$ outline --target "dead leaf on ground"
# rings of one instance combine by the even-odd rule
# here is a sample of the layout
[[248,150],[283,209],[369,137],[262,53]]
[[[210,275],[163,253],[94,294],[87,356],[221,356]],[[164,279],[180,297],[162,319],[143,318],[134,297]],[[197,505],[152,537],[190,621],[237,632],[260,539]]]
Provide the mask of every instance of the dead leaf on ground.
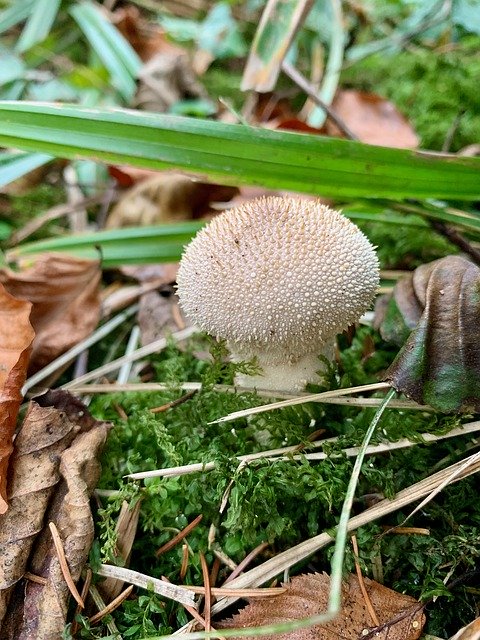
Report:
[[13,449],[12,443],[19,408],[22,400],[21,389],[25,382],[32,344],[35,334],[29,319],[32,306],[30,302],[17,299],[6,291],[4,287],[0,284],[0,515],[7,510],[7,501],[6,484],[9,459]]
[[176,53],[177,55],[184,54],[185,50],[169,41],[161,27],[151,22],[147,22],[142,16],[138,8],[132,5],[128,5],[117,9],[112,13],[112,21],[117,28],[131,45],[143,61],[147,61],[153,57],[156,53]]
[[11,294],[23,300],[29,300],[33,305],[30,319],[36,334],[29,369],[30,376],[89,335],[97,326],[100,314],[100,300],[99,291],[101,276],[100,262],[89,260],[82,260],[59,254],[44,254],[37,259],[32,266],[17,273],[7,268],[0,268],[0,281]]
[[[232,618],[216,624],[216,628],[246,628],[302,619],[327,611],[330,582],[329,575],[324,574],[304,574],[293,578],[287,586],[287,591],[279,596],[262,600],[256,599]],[[317,625],[289,633],[261,636],[266,640],[338,640],[338,638],[357,640],[375,627],[370,617],[356,576],[351,574],[342,587],[342,608],[337,618],[323,625]],[[416,640],[420,635],[425,621],[425,617],[416,600],[409,596],[395,592],[372,580],[364,578],[366,589],[380,624],[378,632],[374,631],[373,637],[380,640]]]
[[189,99],[208,99],[208,95],[205,89],[198,81],[186,54],[175,52],[160,52],[148,61],[139,73],[139,84],[133,107],[143,110],[163,113],[168,111],[172,105],[182,100]]
[[[362,142],[388,147],[403,148],[414,148],[418,146],[419,139],[414,130],[407,120],[397,109],[393,103],[375,94],[354,90],[340,90],[336,95],[331,108],[335,113]],[[338,128],[327,118],[326,128],[329,135],[336,136],[342,135]]]
[[478,617],[469,624],[464,627],[458,631],[455,635],[450,638],[450,640],[480,640],[480,617]]
[[211,211],[209,203],[213,201],[228,201],[238,192],[237,188],[201,182],[181,174],[161,173],[144,181],[130,189],[113,208],[107,220],[106,227],[111,228],[134,226],[152,225],[167,222],[173,222],[200,218]]
[[480,411],[480,353],[479,338],[480,316],[480,268],[462,256],[449,256],[421,266],[395,286],[393,295],[377,314],[376,323],[385,338],[393,339],[398,343],[407,335],[406,342],[384,377],[396,390],[405,394],[421,404],[428,404],[443,412]]
[[[0,516],[0,635],[3,640],[51,640],[59,638],[64,626],[69,593],[59,568],[48,526],[49,521],[55,522],[60,533],[72,577],[77,580],[86,561],[93,536],[93,525],[89,504],[89,497],[98,479],[99,469],[97,458],[106,436],[108,425],[92,418],[83,403],[66,392],[52,390],[31,402],[21,430],[16,438],[8,489],[11,506],[7,513]],[[22,579],[26,570],[46,578],[46,585],[35,584]]]

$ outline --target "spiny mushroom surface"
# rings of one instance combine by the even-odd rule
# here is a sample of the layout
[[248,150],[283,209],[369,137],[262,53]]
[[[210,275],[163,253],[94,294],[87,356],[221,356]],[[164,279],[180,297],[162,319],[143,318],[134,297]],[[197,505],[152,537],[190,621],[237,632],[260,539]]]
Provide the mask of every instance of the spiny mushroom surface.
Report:
[[330,354],[334,336],[356,321],[371,305],[379,280],[378,260],[373,247],[358,227],[342,215],[317,201],[291,197],[263,197],[245,203],[218,216],[202,229],[187,247],[181,261],[177,280],[180,303],[186,315],[202,329],[218,338],[226,339],[235,360],[256,358],[263,371],[263,376],[244,377],[238,382],[246,386],[282,390],[299,390],[308,382],[317,380],[316,372],[321,366],[318,355]]

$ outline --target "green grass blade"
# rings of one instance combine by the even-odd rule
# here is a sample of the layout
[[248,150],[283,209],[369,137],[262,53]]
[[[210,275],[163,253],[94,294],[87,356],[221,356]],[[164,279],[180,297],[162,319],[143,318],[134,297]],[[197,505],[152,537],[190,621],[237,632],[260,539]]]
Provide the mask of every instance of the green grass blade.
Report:
[[253,184],[332,197],[396,198],[476,200],[480,198],[480,159],[432,154],[417,151],[379,147],[348,140],[253,128],[210,121],[125,110],[89,109],[67,105],[2,101],[0,105],[0,144],[10,147],[39,151],[66,158],[88,158],[157,169],[172,167],[203,175],[226,184]]
[[0,34],[3,33],[24,20],[26,20],[30,15],[34,6],[34,0],[15,0],[8,8],[0,12]]
[[45,154],[37,153],[0,152],[0,187],[1,187],[21,177],[27,173],[43,165],[52,160],[51,156]]
[[49,239],[18,246],[7,253],[7,260],[11,261],[45,252],[61,252],[82,258],[101,259],[103,267],[108,268],[124,264],[133,264],[167,262],[178,261],[182,254],[184,246],[199,229],[203,226],[202,222],[193,221],[183,223],[146,227],[138,227],[110,230],[87,234],[72,235],[60,238]]
[[16,45],[15,50],[19,52],[25,52],[38,42],[42,42],[48,35],[57,15],[61,0],[37,0],[34,5],[31,13]]
[[129,101],[134,95],[136,88],[134,77],[138,74],[141,64],[139,59],[129,44],[117,30],[105,20],[98,10],[88,3],[82,3],[74,6],[70,11],[75,20],[108,71],[111,77],[112,83],[125,100]]

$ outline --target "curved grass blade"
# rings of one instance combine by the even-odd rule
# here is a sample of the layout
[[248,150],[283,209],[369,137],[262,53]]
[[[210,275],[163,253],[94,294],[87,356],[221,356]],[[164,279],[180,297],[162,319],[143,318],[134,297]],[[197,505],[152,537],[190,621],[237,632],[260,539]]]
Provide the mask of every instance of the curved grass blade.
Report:
[[28,153],[8,152],[9,151],[0,153],[0,187],[1,187],[21,177],[27,173],[43,165],[52,160],[52,157],[46,154],[36,153]]
[[135,227],[103,231],[95,233],[72,235],[65,237],[44,240],[21,245],[7,252],[7,260],[12,262],[44,252],[63,252],[82,258],[101,259],[103,268],[108,268],[124,264],[134,264],[178,261],[182,254],[184,246],[205,223],[193,221],[189,222],[149,227]]
[[26,24],[14,49],[21,53],[26,51],[38,42],[42,42],[48,35],[57,15],[60,5],[60,0],[38,0],[33,4],[33,9],[29,16]]

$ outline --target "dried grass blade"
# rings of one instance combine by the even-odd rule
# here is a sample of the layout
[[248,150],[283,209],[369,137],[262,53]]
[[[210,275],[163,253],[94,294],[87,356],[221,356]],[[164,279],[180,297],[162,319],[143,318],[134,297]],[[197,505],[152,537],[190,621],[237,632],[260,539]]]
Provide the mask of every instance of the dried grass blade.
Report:
[[116,609],[131,593],[133,591],[134,585],[131,585],[123,591],[112,601],[103,609],[89,619],[90,624],[95,624],[99,622],[107,615],[108,615]]
[[49,526],[60,566],[63,575],[66,583],[73,597],[79,606],[83,609],[85,605],[83,600],[80,595],[73,580],[69,569],[61,539],[56,526],[53,522],[49,522]]

